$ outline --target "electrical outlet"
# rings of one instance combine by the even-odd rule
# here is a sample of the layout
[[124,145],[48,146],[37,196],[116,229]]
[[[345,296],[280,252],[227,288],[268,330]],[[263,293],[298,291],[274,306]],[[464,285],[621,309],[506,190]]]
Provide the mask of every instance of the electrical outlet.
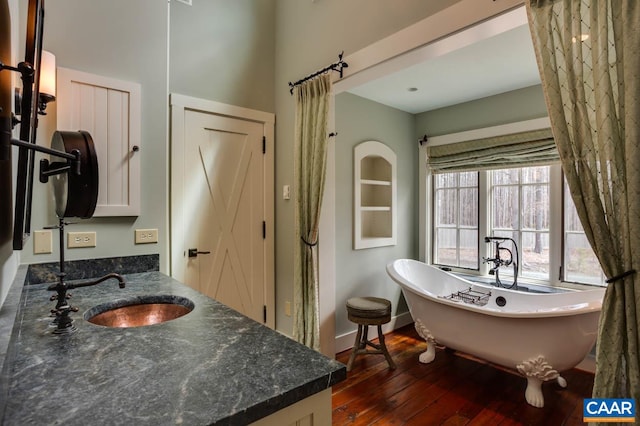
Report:
[[34,254],[45,254],[52,253],[52,234],[51,230],[40,230],[38,231],[34,231],[33,236],[33,248]]
[[135,244],[139,244],[156,243],[158,242],[158,229],[135,229]]
[[67,248],[96,247],[96,232],[67,232]]
[[289,317],[291,316],[291,305],[290,301],[285,301],[285,315]]

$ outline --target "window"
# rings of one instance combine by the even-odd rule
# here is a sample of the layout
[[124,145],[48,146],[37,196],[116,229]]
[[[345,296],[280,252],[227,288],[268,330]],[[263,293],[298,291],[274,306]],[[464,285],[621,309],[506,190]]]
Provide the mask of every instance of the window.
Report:
[[[439,265],[476,270],[482,273],[488,273],[488,267],[482,263],[482,257],[488,257],[492,254],[492,245],[478,242],[488,235],[512,238],[518,243],[520,260],[520,277],[530,279],[553,282],[559,280],[578,283],[600,285],[605,281],[598,262],[589,245],[568,191],[563,189],[564,182],[559,165],[510,168],[488,171],[478,171],[450,172],[433,175],[433,233],[432,262]],[[513,274],[512,268],[502,268],[501,275]],[[507,242],[504,247],[515,251]],[[560,219],[554,218],[555,211]],[[486,197],[478,196],[487,193]]]
[[550,172],[550,166],[531,167],[506,169],[491,171],[491,186],[490,190],[491,206],[491,220],[490,235],[495,236],[504,236],[514,239],[519,247],[520,267],[520,276],[538,279],[547,279],[549,275],[549,232],[550,198],[549,194]]
[[464,268],[478,269],[478,172],[461,172],[459,173],[445,173],[436,175],[434,180],[435,184],[434,193],[434,217],[436,245],[437,249],[434,252],[434,262]]
[[581,224],[574,204],[570,196],[566,181],[564,184],[564,238],[563,245],[564,251],[563,255],[566,260],[563,270],[564,271],[563,278],[565,281],[600,285],[606,280],[600,267],[599,262],[588,241],[583,228]]

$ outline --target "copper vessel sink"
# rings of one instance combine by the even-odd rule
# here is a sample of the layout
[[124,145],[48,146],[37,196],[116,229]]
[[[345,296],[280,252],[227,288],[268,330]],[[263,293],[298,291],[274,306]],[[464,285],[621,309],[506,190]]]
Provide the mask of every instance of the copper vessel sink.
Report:
[[190,300],[179,296],[171,295],[150,295],[107,303],[93,307],[84,314],[84,318],[88,321],[94,324],[109,327],[118,327],[120,328],[145,326],[162,323],[184,316],[193,310],[195,304]]

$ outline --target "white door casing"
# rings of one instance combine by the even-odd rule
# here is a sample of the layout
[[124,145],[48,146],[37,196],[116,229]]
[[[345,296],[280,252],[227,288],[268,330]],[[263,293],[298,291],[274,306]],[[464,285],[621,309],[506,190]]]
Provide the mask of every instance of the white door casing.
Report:
[[[273,115],[209,101],[171,94],[171,273],[174,278],[260,322],[264,322],[273,329],[275,323],[274,265],[273,250]],[[201,252],[196,257],[188,257],[189,248]],[[263,151],[263,136],[268,147]]]

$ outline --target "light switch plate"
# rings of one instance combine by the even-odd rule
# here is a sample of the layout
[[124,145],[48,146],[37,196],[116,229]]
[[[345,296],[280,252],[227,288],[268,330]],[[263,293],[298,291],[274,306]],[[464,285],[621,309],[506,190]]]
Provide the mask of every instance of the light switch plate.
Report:
[[52,234],[51,230],[39,230],[33,232],[33,248],[34,254],[45,254],[52,253]]
[[135,229],[135,244],[139,244],[156,243],[158,242],[158,229]]

